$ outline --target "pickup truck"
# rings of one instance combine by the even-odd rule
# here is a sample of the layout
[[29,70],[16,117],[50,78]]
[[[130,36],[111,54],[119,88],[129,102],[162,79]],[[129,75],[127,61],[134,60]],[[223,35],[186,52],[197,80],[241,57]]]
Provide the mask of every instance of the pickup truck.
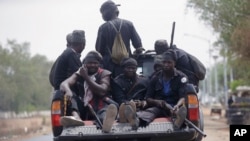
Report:
[[228,103],[228,108],[226,109],[226,113],[227,123],[231,125],[235,124],[240,125],[249,125],[250,123],[250,87],[248,86],[238,86],[234,95],[232,95],[229,99],[231,102]]
[[[204,124],[203,120],[203,115],[198,98],[197,94],[191,84],[189,88],[187,88],[186,105],[188,112],[187,116],[185,120],[185,126],[178,130],[174,130],[173,123],[169,117],[163,117],[155,119],[152,123],[145,127],[139,127],[136,131],[131,129],[130,124],[116,122],[113,124],[112,129],[110,133],[103,133],[102,130],[97,128],[93,120],[84,121],[85,125],[84,126],[70,127],[62,127],[60,123],[60,117],[67,114],[65,106],[66,102],[62,98],[63,96],[59,93],[55,93],[51,105],[51,111],[52,129],[54,137],[53,138],[54,141],[108,141],[125,140],[130,141],[134,140],[139,141],[161,141],[165,140],[172,141],[200,141],[206,136],[203,132]],[[154,58],[156,54],[151,51],[146,51],[145,53],[138,55],[134,56],[138,63],[138,73],[145,76],[149,76],[153,71]]]

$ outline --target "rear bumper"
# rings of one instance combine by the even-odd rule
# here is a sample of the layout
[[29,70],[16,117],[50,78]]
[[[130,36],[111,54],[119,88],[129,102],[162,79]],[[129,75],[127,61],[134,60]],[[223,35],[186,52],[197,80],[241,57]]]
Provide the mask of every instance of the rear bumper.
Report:
[[133,139],[138,138],[136,139],[143,138],[150,138],[153,140],[165,140],[163,139],[170,141],[190,141],[193,139],[194,139],[196,133],[195,130],[192,129],[188,131],[181,131],[169,133],[164,132],[160,132],[142,133],[133,132],[127,133],[110,133],[91,135],[84,135],[84,136],[80,134],[76,136],[75,135],[63,136],[59,136],[54,138],[54,141],[77,141],[96,140],[106,140],[106,139],[110,140],[129,139]]
[[65,128],[60,136],[54,137],[54,141],[82,141],[101,140],[107,140],[109,141],[114,140],[125,139],[129,140],[134,139],[151,139],[151,141],[158,141],[162,140],[175,141],[190,141],[194,139],[197,135],[197,132],[192,128],[188,128],[188,127],[184,129],[176,131],[173,130],[172,125],[173,124],[165,123],[158,123],[154,124],[150,124],[149,126],[145,127],[141,127],[136,131],[131,130],[130,126],[118,124],[118,125],[112,127],[112,132],[110,133],[102,133],[102,131],[94,126],[87,126],[77,127]]

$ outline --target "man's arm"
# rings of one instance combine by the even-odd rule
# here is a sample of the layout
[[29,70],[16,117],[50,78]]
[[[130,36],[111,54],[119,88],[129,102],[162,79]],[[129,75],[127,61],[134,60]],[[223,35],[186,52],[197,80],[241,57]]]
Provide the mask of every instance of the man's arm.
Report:
[[87,68],[85,67],[81,67],[79,73],[84,79],[89,86],[89,87],[93,93],[99,94],[100,96],[104,96],[108,91],[110,87],[110,73],[105,74],[101,76],[100,84],[98,84],[95,80],[91,79],[91,78],[87,73]]
[[113,82],[112,89],[113,95],[113,99],[120,105],[122,103],[126,101],[126,96],[124,95],[126,95],[122,89],[117,83],[116,81],[114,84]]
[[75,74],[73,74],[68,78],[62,82],[60,86],[60,90],[64,92],[66,96],[71,97],[72,97],[73,94],[70,88],[72,86],[76,83],[77,79],[77,74],[73,73]]
[[141,39],[133,24],[131,22],[131,26],[129,27],[131,27],[131,31],[132,35],[131,36],[131,40],[133,47],[137,50],[143,50],[144,49],[142,44]]
[[173,108],[174,111],[180,109],[178,108],[185,104],[185,97],[184,99],[183,97],[179,99],[177,103]]
[[107,54],[104,54],[104,50],[108,48],[105,47],[107,46],[106,42],[104,38],[103,32],[103,28],[101,26],[98,30],[97,39],[96,40],[95,47],[96,51],[97,51],[103,56]]
[[85,81],[87,82],[89,86],[92,91],[93,92],[97,94],[100,94],[100,96],[104,96],[108,91],[110,87],[110,76],[106,76],[102,78],[101,79],[101,83],[99,84],[94,81],[88,77]]

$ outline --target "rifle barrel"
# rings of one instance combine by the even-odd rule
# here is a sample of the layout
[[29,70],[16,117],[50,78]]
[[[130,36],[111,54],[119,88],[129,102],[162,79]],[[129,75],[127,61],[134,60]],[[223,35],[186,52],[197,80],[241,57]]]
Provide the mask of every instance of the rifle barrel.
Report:
[[171,39],[170,44],[170,48],[174,47],[173,46],[173,42],[175,29],[175,22],[173,22],[172,27]]

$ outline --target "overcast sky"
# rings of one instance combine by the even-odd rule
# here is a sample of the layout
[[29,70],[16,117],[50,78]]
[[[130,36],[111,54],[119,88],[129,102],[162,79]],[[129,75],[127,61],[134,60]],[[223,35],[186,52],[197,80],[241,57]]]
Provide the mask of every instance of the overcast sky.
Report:
[[[76,29],[80,29],[85,30],[86,38],[86,47],[82,54],[85,55],[89,50],[94,50],[98,27],[104,22],[99,11],[100,6],[106,0],[0,0],[0,16],[1,20],[0,25],[0,44],[5,45],[8,38],[9,39],[15,39],[18,43],[29,42],[32,55],[37,54],[45,55],[50,60],[55,60],[62,52],[66,47],[66,35]],[[213,41],[215,37],[207,26],[200,22],[197,15],[191,10],[186,8],[186,0],[115,0],[113,1],[122,5],[119,8],[120,13],[119,18],[127,19],[133,22],[136,29],[140,35],[145,49],[153,49],[155,40],[160,39],[166,39],[170,41],[172,27],[172,23],[176,21],[174,42],[177,46],[196,56],[207,66],[209,65],[209,57],[208,53],[209,47],[209,41]]]

